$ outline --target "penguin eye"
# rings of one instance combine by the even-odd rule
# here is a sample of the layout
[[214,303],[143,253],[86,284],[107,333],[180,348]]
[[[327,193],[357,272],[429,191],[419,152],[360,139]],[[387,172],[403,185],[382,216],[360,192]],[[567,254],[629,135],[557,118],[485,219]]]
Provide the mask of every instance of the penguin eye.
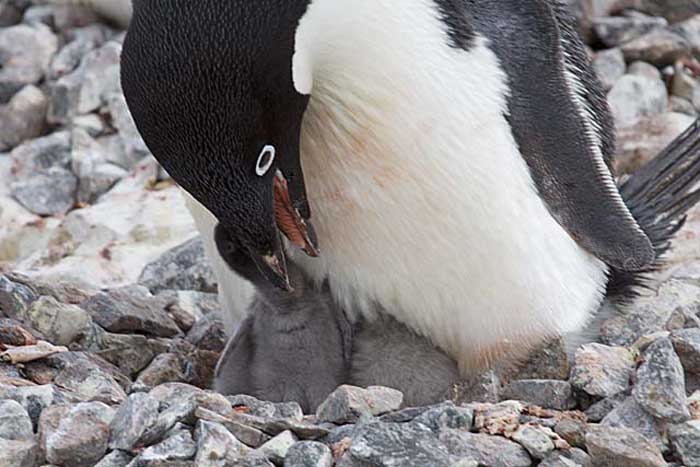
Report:
[[271,145],[265,145],[261,151],[256,164],[256,174],[262,177],[268,172],[274,161],[276,153],[275,147]]

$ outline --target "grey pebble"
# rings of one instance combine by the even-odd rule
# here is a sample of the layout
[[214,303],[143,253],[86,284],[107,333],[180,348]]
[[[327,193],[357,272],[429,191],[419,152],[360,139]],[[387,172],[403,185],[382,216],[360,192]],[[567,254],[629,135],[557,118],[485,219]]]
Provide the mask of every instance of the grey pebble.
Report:
[[595,343],[581,346],[575,353],[574,362],[571,378],[571,383],[573,387],[590,395],[603,398],[615,395],[627,390],[630,386],[630,380],[634,372],[634,359],[629,350],[619,347],[612,347]]
[[601,17],[595,18],[593,22],[593,28],[596,34],[607,47],[615,47],[628,42],[639,37],[652,30],[661,29],[668,26],[668,21],[662,18],[644,15],[635,15],[633,16],[623,16]]
[[216,292],[216,281],[205,257],[204,248],[201,237],[196,237],[168,251],[155,261],[145,267],[139,279],[139,283],[150,289],[153,294],[166,289],[187,290],[194,290],[204,292]]
[[626,64],[623,53],[619,48],[615,48],[598,52],[592,62],[592,64],[597,76],[600,80],[604,90],[609,91],[615,84],[626,72]]
[[636,401],[634,397],[629,397],[603,418],[601,424],[605,426],[620,427],[628,428],[638,432],[656,445],[660,450],[665,451],[668,443],[664,441],[662,434],[664,430],[663,426]]
[[518,444],[499,436],[495,436],[479,433],[478,434],[454,430],[446,430],[440,434],[440,439],[447,447],[450,453],[458,458],[464,458],[476,460],[480,466],[489,467],[531,467],[532,459],[526,450]]
[[633,390],[633,394],[638,403],[647,411],[656,417],[667,421],[682,422],[690,418],[683,369],[680,360],[676,354],[670,339],[664,338],[658,340],[649,346],[643,356],[644,360],[637,372],[637,382]]
[[337,467],[362,467],[369,465],[380,467],[402,466],[409,467],[446,467],[452,464],[453,459],[446,447],[431,430],[423,425],[414,423],[398,424],[378,422],[374,422],[358,426],[350,447],[337,463]]
[[663,66],[672,64],[677,60],[690,53],[690,46],[684,37],[668,29],[655,29],[633,40],[622,45],[621,48],[628,62],[639,60],[659,66]]
[[60,465],[70,465],[76,467],[87,467],[92,466],[104,456],[107,450],[110,432],[109,425],[114,415],[114,410],[101,402],[90,402],[88,403],[79,403],[63,414],[57,425],[56,429],[46,434],[44,447],[47,460],[52,463]]
[[40,458],[40,452],[36,441],[32,440],[27,441],[17,440],[8,440],[0,437],[0,453],[3,453],[0,457],[0,467],[36,467]]
[[197,453],[195,459],[195,465],[202,467],[223,467],[229,463],[244,457],[250,452],[249,448],[237,439],[222,425],[218,423],[201,420],[198,420],[195,436],[197,443]]
[[301,441],[291,446],[287,453],[285,460],[284,467],[333,467],[333,457],[329,448],[325,445],[319,442],[311,441]]
[[283,463],[289,450],[298,440],[296,436],[290,431],[288,430],[278,434],[261,446],[253,451],[251,454],[263,457],[278,465]]
[[52,297],[47,296],[43,296],[35,301],[25,315],[33,328],[40,332],[51,342],[57,345],[67,346],[83,334],[88,329],[92,322],[89,314],[78,306],[62,303]]
[[0,121],[4,122],[0,128],[0,151],[5,151],[13,148],[26,140],[38,137],[44,131],[46,124],[45,120],[48,106],[48,99],[40,89],[33,85],[27,85],[11,98],[7,105],[0,107]]
[[170,318],[165,310],[165,303],[160,299],[151,295],[146,288],[138,286],[132,286],[97,294],[85,301],[81,306],[90,313],[95,322],[110,332],[142,333],[159,337],[172,337],[180,333],[180,330],[174,321]]
[[184,429],[174,429],[172,435],[161,442],[145,449],[134,459],[130,465],[134,465],[140,467],[155,467],[165,465],[169,462],[186,461],[191,460],[196,453],[196,445],[190,432]]
[[620,127],[630,126],[642,118],[664,113],[668,105],[668,96],[665,84],[660,80],[650,78],[646,76],[628,74],[617,80],[608,95],[608,101],[616,123]]
[[93,467],[126,467],[133,459],[133,455],[122,451],[116,450],[108,454]]
[[681,457],[686,467],[700,467],[700,420],[693,420],[681,424],[672,426],[669,431],[669,437],[674,448]]
[[137,445],[144,433],[156,423],[158,416],[159,405],[156,399],[145,393],[136,393],[130,395],[126,401],[121,405],[115,415],[111,425],[111,434],[109,442],[110,449],[118,449],[126,451],[132,451]]
[[26,85],[38,83],[44,76],[54,55],[58,48],[58,39],[48,27],[39,23],[23,24],[0,29],[0,57],[2,57],[3,66],[0,70],[0,103],[7,102],[13,94]]
[[25,408],[17,402],[13,400],[0,400],[0,438],[8,440],[23,441],[29,441],[34,439],[33,427],[32,422]]
[[586,445],[595,465],[622,467],[666,467],[667,464],[658,448],[637,432],[627,428],[619,428],[599,425],[590,427],[586,437]]
[[671,339],[675,350],[681,361],[683,367],[686,372],[696,374],[700,374],[700,328],[691,328],[674,331],[671,335]]
[[526,449],[531,456],[536,459],[543,459],[551,452],[555,449],[552,439],[553,432],[538,425],[525,424],[520,426],[512,435],[512,439],[517,442]]
[[552,380],[516,380],[505,385],[500,394],[502,400],[517,400],[529,403],[544,408],[559,410],[569,410],[575,407],[577,403],[573,393],[573,389],[570,383],[566,381]]
[[415,418],[414,421],[427,426],[436,433],[445,429],[453,429],[469,431],[473,427],[474,413],[474,409],[467,407],[456,406],[450,402],[429,408]]
[[73,173],[65,169],[54,167],[43,172],[35,174],[12,184],[12,196],[29,211],[41,216],[48,216],[65,214],[74,206],[77,187],[77,179]]
[[316,416],[319,421],[339,424],[356,422],[363,414],[378,416],[399,409],[403,400],[403,395],[398,391],[389,388],[373,387],[366,389],[347,385],[343,385],[330,394],[326,400],[317,408]]

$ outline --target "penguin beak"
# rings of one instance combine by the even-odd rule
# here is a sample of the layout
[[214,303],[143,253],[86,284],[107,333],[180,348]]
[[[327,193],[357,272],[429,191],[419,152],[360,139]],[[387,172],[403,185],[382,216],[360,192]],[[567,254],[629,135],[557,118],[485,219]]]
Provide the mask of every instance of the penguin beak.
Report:
[[259,270],[267,280],[275,286],[287,292],[293,292],[293,288],[290,283],[287,270],[285,254],[282,246],[282,242],[278,234],[269,252],[265,254],[260,254],[250,251],[251,257]]
[[276,222],[279,229],[288,239],[292,244],[298,247],[311,257],[318,257],[320,253],[317,236],[313,227],[308,218],[304,218],[302,212],[309,212],[308,206],[305,197],[296,203],[291,200],[288,183],[281,171],[278,170],[273,181],[273,188],[274,210]]
[[304,217],[302,213],[310,213],[305,196],[295,201],[291,198],[289,183],[279,169],[273,179],[273,207],[277,231],[272,244],[268,251],[262,254],[250,250],[250,255],[257,267],[266,279],[275,286],[290,293],[294,291],[289,279],[281,234],[285,235],[291,244],[299,248],[311,257],[318,257],[320,253],[316,233],[309,219]]

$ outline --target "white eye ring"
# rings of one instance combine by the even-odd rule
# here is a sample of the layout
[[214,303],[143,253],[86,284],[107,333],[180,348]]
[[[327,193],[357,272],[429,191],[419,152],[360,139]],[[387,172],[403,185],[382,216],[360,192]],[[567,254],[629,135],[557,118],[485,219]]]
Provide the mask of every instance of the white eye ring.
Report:
[[271,145],[265,145],[261,151],[256,164],[256,174],[261,177],[265,175],[269,170],[273,163],[275,159],[276,153],[275,147]]

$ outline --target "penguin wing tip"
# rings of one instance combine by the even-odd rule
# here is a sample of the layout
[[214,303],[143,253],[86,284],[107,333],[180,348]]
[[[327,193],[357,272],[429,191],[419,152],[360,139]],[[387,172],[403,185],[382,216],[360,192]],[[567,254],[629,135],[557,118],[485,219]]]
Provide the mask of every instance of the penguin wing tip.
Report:
[[638,236],[631,241],[622,243],[618,248],[615,248],[611,255],[606,258],[602,258],[608,265],[617,270],[633,272],[646,270],[653,266],[657,258],[656,251],[651,241],[645,233],[641,232]]

